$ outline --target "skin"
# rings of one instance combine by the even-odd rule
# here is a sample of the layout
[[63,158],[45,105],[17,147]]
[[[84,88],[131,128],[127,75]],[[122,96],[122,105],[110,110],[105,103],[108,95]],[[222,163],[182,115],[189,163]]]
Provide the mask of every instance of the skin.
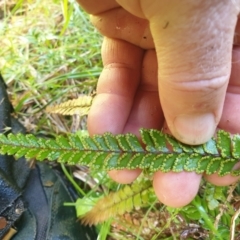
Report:
[[[139,136],[139,127],[161,129],[171,132],[178,140],[188,144],[200,144],[205,142],[213,136],[218,127],[232,133],[240,133],[240,106],[240,54],[239,41],[240,25],[237,24],[240,5],[239,0],[213,0],[209,1],[175,0],[166,1],[162,0],[102,0],[100,5],[98,0],[77,0],[88,13],[92,14],[91,21],[100,32],[105,36],[102,47],[102,58],[104,67],[98,82],[97,94],[89,114],[88,127],[90,134],[101,134],[107,131],[115,134],[131,132]],[[153,181],[153,186],[160,201],[169,206],[178,207],[186,205],[194,198],[197,193],[202,176],[193,172],[169,173],[156,172]],[[109,175],[116,181],[120,183],[130,183],[138,177],[140,169],[132,170],[110,171]],[[238,178],[227,176],[221,178],[216,175],[204,176],[209,182],[218,185],[228,185],[236,182]]]

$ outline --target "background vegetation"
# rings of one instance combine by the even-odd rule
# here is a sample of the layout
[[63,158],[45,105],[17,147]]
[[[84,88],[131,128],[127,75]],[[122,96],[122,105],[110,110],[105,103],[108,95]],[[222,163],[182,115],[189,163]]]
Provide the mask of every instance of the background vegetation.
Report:
[[[101,37],[90,24],[87,15],[82,11],[74,0],[1,0],[0,5],[0,70],[8,86],[8,91],[17,116],[29,132],[38,133],[49,135],[63,134],[81,129],[86,129],[86,121],[78,116],[66,117],[53,114],[49,114],[44,111],[48,105],[60,103],[75,98],[84,94],[88,95],[94,92],[97,80],[101,70],[101,59],[100,55]],[[115,219],[98,225],[99,239],[200,239],[230,239],[230,231],[235,232],[234,239],[240,239],[240,228],[237,211],[240,205],[239,196],[239,185],[221,188],[203,182],[198,195],[192,203],[182,209],[171,209],[159,203],[153,194],[150,203],[143,208],[137,208],[132,212],[123,214]],[[90,208],[99,197],[107,195],[110,190],[117,190],[123,187],[109,180],[105,173],[88,172],[85,167],[79,166],[69,169],[62,166],[67,177],[72,181],[80,196],[85,196],[84,208],[81,199],[75,204],[78,216],[82,214],[83,209]]]
[[1,10],[0,33],[0,68],[4,78],[8,86],[10,96],[16,112],[23,122],[29,131],[53,133],[71,131],[67,121],[62,119],[58,116],[51,116],[42,111],[47,105],[60,102],[77,97],[81,94],[90,94],[95,87],[97,78],[100,74],[101,68],[100,54],[101,40],[100,36],[89,23],[88,17],[79,7],[75,1],[46,0],[10,1],[0,1]]

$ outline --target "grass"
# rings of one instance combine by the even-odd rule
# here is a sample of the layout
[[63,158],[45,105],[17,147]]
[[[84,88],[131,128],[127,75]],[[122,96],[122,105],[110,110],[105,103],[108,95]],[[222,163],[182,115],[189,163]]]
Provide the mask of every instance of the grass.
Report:
[[[101,45],[101,37],[89,23],[88,17],[79,7],[76,2],[71,4],[66,1],[44,1],[17,1],[13,8],[0,23],[0,42],[1,46],[0,53],[0,68],[4,78],[9,86],[9,93],[17,114],[21,116],[21,119],[28,130],[36,132],[66,132],[71,130],[66,121],[57,116],[52,116],[45,114],[43,110],[50,104],[62,102],[68,99],[76,98],[81,94],[89,94],[95,89],[97,78],[100,74],[101,68],[100,54],[99,49]],[[6,3],[5,9],[12,8]]]
[[[97,79],[101,71],[102,64],[99,50],[101,46],[102,38],[91,25],[88,19],[88,15],[81,10],[75,1],[59,0],[12,0],[0,1],[0,66],[1,72],[8,86],[8,92],[15,109],[16,115],[25,126],[29,132],[40,133],[47,135],[55,135],[59,133],[64,133],[76,130],[75,122],[80,130],[86,128],[85,120],[80,123],[76,116],[72,118],[47,114],[44,110],[49,105],[63,102],[67,100],[76,98],[83,94],[90,94],[95,90]],[[230,236],[229,227],[235,223],[231,220],[239,206],[239,186],[219,188],[203,183],[198,196],[190,205],[180,209],[171,209],[158,203],[150,205],[146,208],[136,210],[118,217],[113,224],[110,220],[97,228],[99,232],[99,239],[163,239],[167,240],[174,239],[220,239],[227,240]],[[111,190],[116,190],[120,186],[108,179],[105,173],[93,173],[89,175],[87,169],[80,167],[72,170],[63,169],[66,175],[74,184],[79,183],[78,178],[84,179],[88,187],[81,189],[76,185],[77,191],[88,197],[98,197],[107,193]],[[239,220],[236,220],[236,232],[235,239],[240,239],[238,232],[240,228]],[[82,193],[85,189],[89,190]]]

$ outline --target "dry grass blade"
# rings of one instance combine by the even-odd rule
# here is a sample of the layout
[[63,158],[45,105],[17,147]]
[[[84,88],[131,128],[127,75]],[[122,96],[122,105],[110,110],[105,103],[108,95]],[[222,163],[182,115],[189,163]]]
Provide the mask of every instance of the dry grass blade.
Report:
[[226,211],[228,210],[227,203],[231,202],[231,201],[233,197],[233,193],[237,186],[237,184],[235,184],[231,186],[230,187],[228,191],[228,197],[227,195],[226,203],[222,205],[220,205],[219,212],[219,213],[216,217],[214,224],[215,228],[218,229],[219,223],[221,219],[221,218]]
[[235,227],[236,219],[239,217],[240,213],[240,207],[233,216],[231,222],[230,231],[231,237],[230,235],[230,240],[234,240],[235,238]]
[[77,114],[83,116],[88,114],[90,108],[92,103],[93,97],[89,96],[80,96],[79,98],[67,101],[62,103],[58,105],[52,106],[47,107],[46,111],[49,113],[52,113],[66,115],[72,115]]

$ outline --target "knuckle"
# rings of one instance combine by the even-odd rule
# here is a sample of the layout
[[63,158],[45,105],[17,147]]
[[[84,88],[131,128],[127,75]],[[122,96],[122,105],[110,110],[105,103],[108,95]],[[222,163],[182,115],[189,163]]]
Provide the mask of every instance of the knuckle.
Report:
[[208,78],[202,79],[198,79],[186,81],[174,81],[175,87],[180,89],[178,90],[192,91],[190,92],[197,91],[210,91],[219,90],[227,85],[229,78],[229,76],[219,76],[221,77],[217,77],[206,79]]

